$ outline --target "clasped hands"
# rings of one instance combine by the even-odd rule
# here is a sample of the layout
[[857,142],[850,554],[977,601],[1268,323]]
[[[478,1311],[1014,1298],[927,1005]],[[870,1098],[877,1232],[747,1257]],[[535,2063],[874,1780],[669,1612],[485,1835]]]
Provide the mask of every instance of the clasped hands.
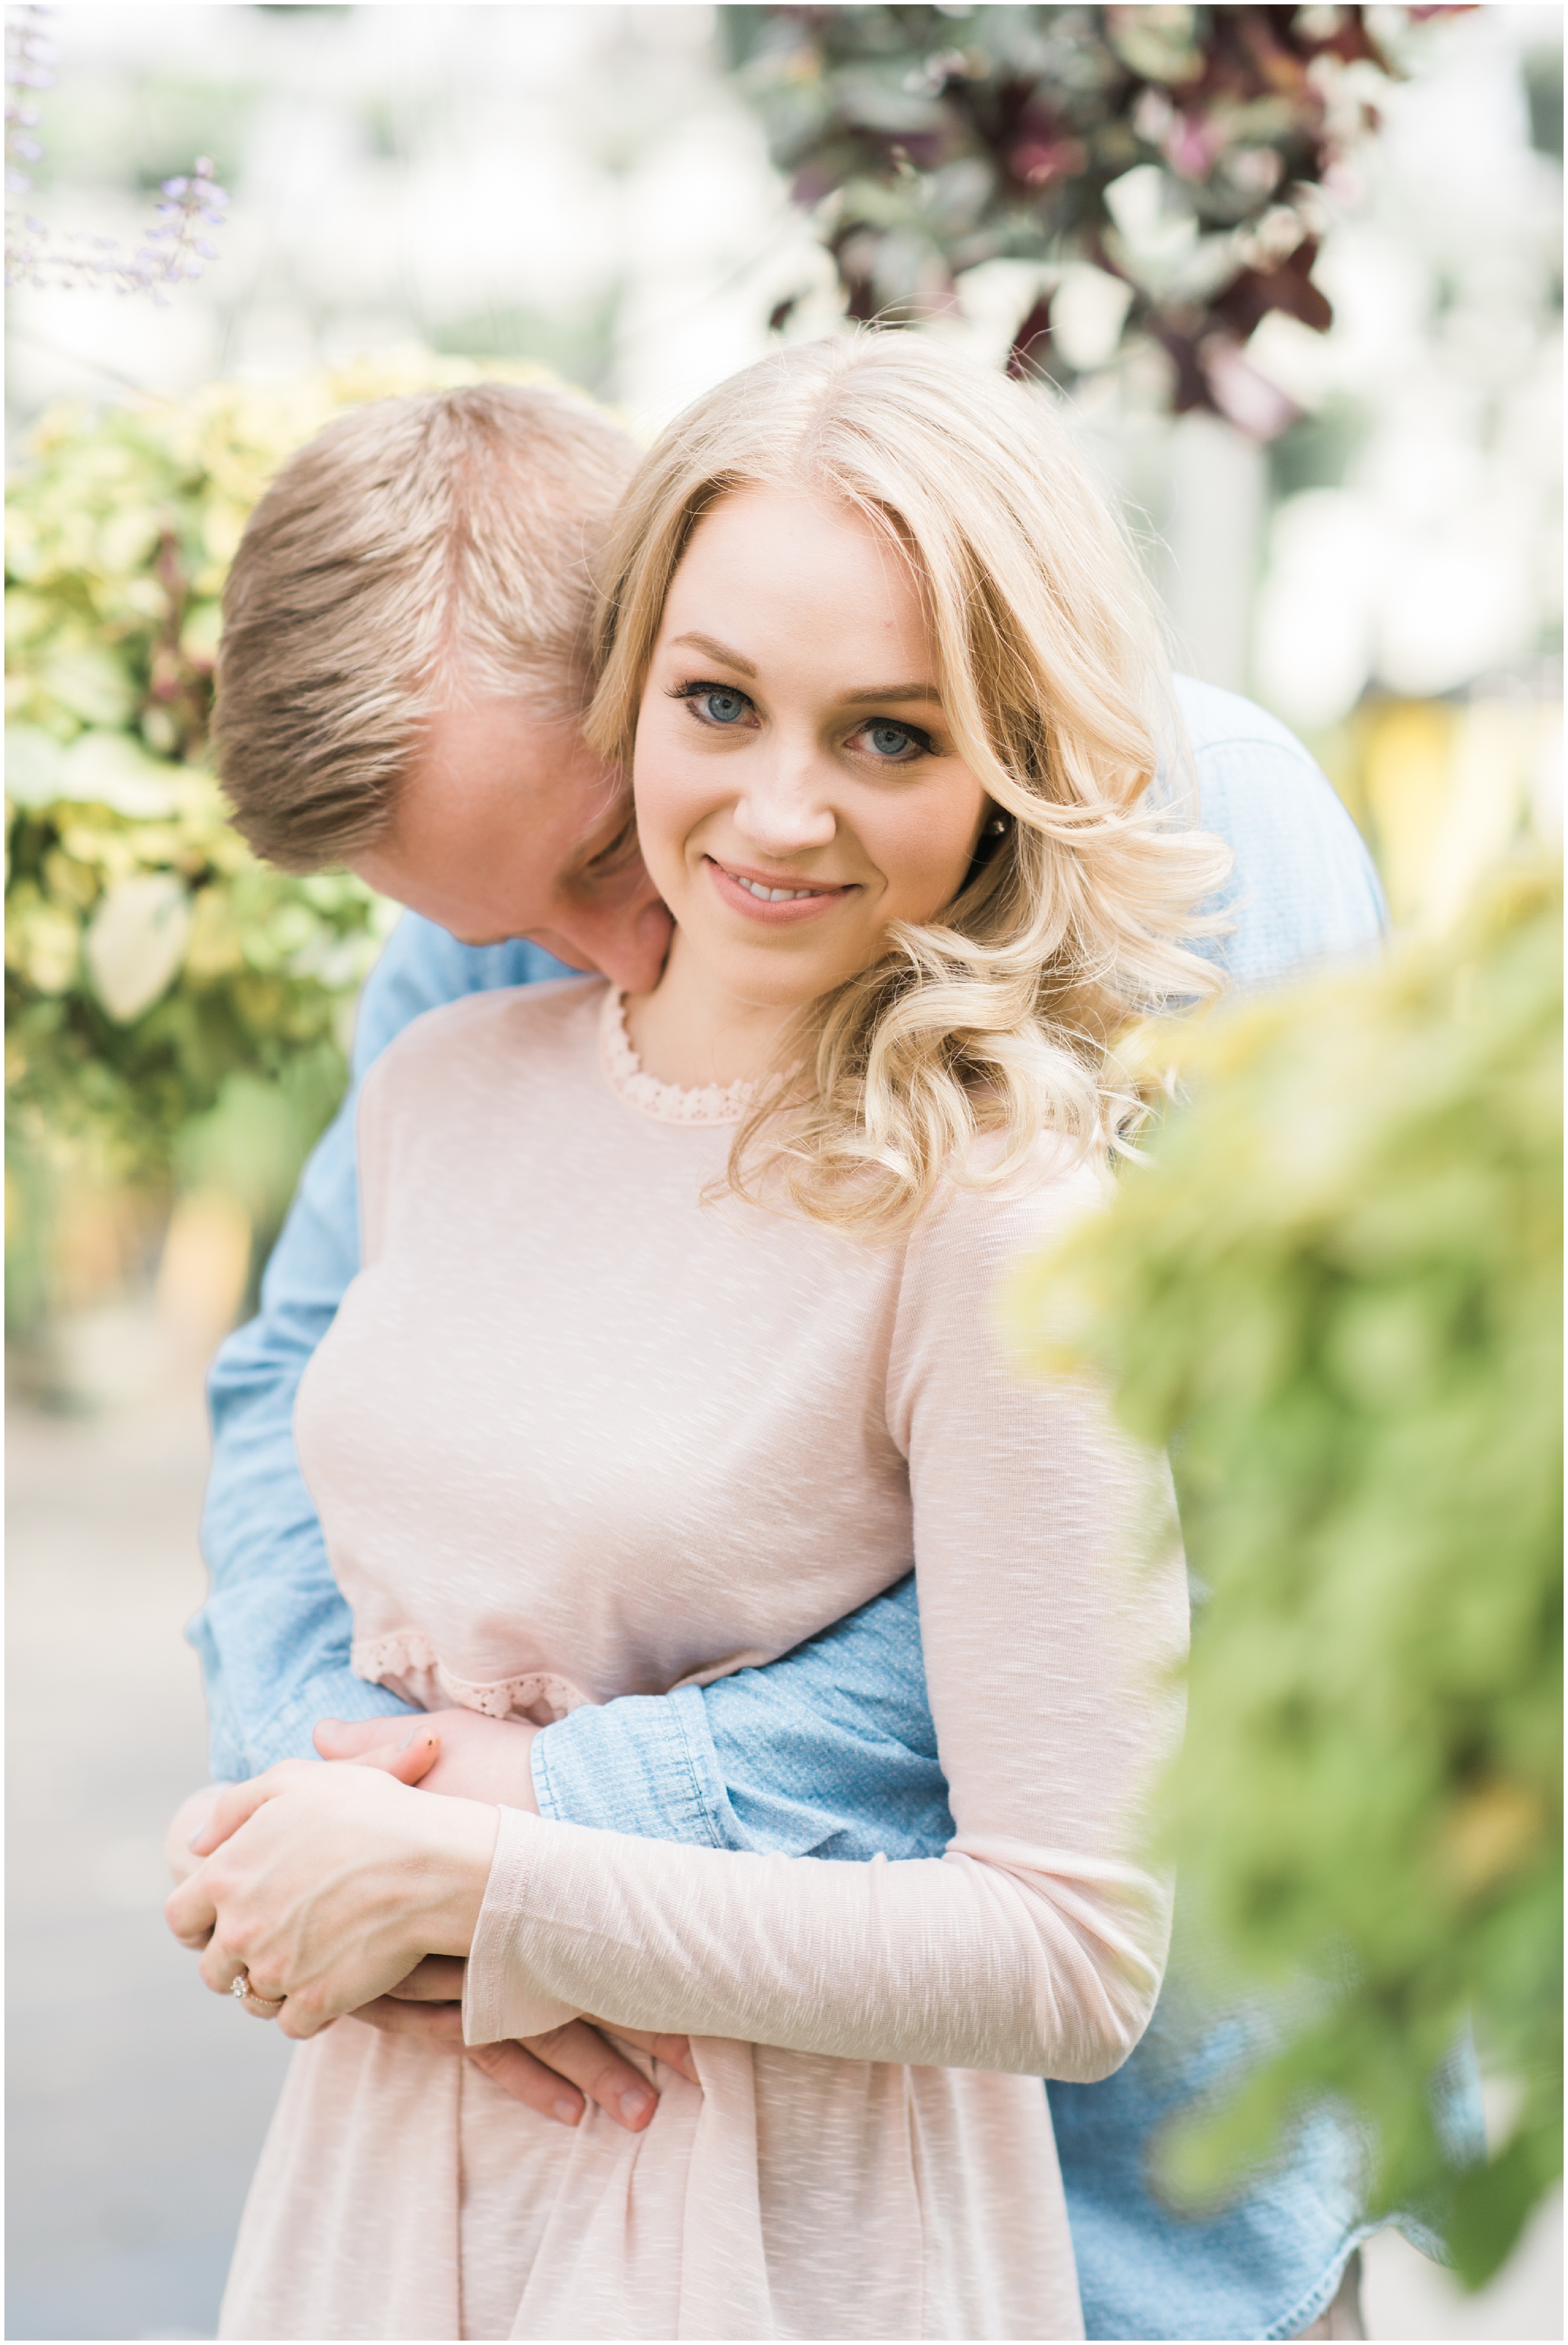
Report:
[[[461,2014],[462,1977],[493,1853],[498,1803],[536,1812],[528,1752],[536,1729],[458,1709],[419,1720],[382,1718],[347,1726],[324,1720],[313,1737],[327,1767],[287,1761],[244,1784],[208,1787],[187,1801],[171,1825],[166,1849],[178,1884],[165,1907],[171,1931],[200,1955],[204,1983],[221,1994],[248,1974],[256,2001],[286,1996],[276,2016],[285,2035],[305,2038],[346,2015],[469,2060],[537,2113],[574,2127],[590,2099],[629,2131],[642,2131],[657,2107],[654,2087],[586,2017],[521,2043],[464,2046]],[[687,2039],[616,2026],[615,2035],[697,2081]]]

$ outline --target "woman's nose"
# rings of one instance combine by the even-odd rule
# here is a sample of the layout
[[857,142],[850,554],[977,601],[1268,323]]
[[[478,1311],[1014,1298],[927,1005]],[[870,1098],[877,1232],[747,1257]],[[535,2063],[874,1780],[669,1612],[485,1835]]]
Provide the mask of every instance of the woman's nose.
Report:
[[818,760],[810,754],[781,750],[772,757],[759,759],[733,808],[736,831],[761,852],[784,858],[831,843],[838,826],[825,776]]

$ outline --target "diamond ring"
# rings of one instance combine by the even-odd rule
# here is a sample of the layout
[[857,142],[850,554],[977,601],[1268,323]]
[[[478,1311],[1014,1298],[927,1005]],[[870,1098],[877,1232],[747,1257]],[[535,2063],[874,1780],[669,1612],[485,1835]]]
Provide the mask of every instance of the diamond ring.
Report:
[[252,2002],[270,2012],[280,2010],[285,1998],[270,1999],[263,1997],[253,1987],[246,1972],[242,1970],[231,1982],[230,1993],[237,1999]]

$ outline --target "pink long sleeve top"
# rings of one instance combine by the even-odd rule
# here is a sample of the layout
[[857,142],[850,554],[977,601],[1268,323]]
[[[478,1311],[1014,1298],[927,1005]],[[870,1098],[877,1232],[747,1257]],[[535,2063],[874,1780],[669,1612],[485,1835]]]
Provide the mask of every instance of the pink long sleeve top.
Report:
[[791,1214],[712,1197],[744,1099],[661,1085],[637,1068],[613,997],[592,982],[472,998],[420,1020],[372,1073],[359,1126],[364,1266],[300,1392],[298,1450],[356,1624],[355,1668],[422,1701],[549,1720],[578,1703],[701,1681],[781,1654],[916,1568],[926,1674],[956,1834],[940,1861],[848,1865],[652,1843],[505,1811],[468,1974],[469,2041],[534,2034],[574,2013],[693,2035],[703,2089],[666,2075],[655,2124],[636,2138],[593,2121],[565,2137],[465,2070],[452,2119],[456,2245],[372,2284],[389,2257],[317,2239],[307,2178],[320,2157],[367,2169],[358,2232],[372,2244],[406,2215],[395,2143],[412,2071],[373,2085],[397,2044],[347,2023],[302,2050],[252,2199],[225,2319],[226,2335],[1071,2336],[1082,2331],[1041,2076],[1101,2077],[1131,2049],[1157,1995],[1168,1917],[1163,1887],[1136,1859],[1139,1802],[1179,1730],[1172,1678],[1187,1620],[1179,1552],[1137,1565],[1168,1486],[1086,1386],[1027,1381],[996,1333],[996,1291],[1011,1263],[1097,1202],[1103,1176],[1042,1141],[1031,1173],[1003,1194],[949,1190],[902,1242],[875,1246]]

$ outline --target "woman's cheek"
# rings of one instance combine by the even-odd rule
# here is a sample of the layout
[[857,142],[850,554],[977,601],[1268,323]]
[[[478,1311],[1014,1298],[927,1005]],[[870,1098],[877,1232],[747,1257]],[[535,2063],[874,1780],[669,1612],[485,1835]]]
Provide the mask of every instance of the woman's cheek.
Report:
[[974,855],[968,827],[956,833],[949,816],[946,822],[932,815],[910,826],[885,846],[882,868],[896,875],[890,888],[887,918],[920,926],[936,919],[960,891]]
[[657,722],[640,726],[633,765],[633,794],[639,837],[644,861],[656,886],[669,901],[671,888],[679,886],[684,868],[686,839],[694,825],[694,809],[689,783],[683,787],[682,761],[673,745],[661,738]]

